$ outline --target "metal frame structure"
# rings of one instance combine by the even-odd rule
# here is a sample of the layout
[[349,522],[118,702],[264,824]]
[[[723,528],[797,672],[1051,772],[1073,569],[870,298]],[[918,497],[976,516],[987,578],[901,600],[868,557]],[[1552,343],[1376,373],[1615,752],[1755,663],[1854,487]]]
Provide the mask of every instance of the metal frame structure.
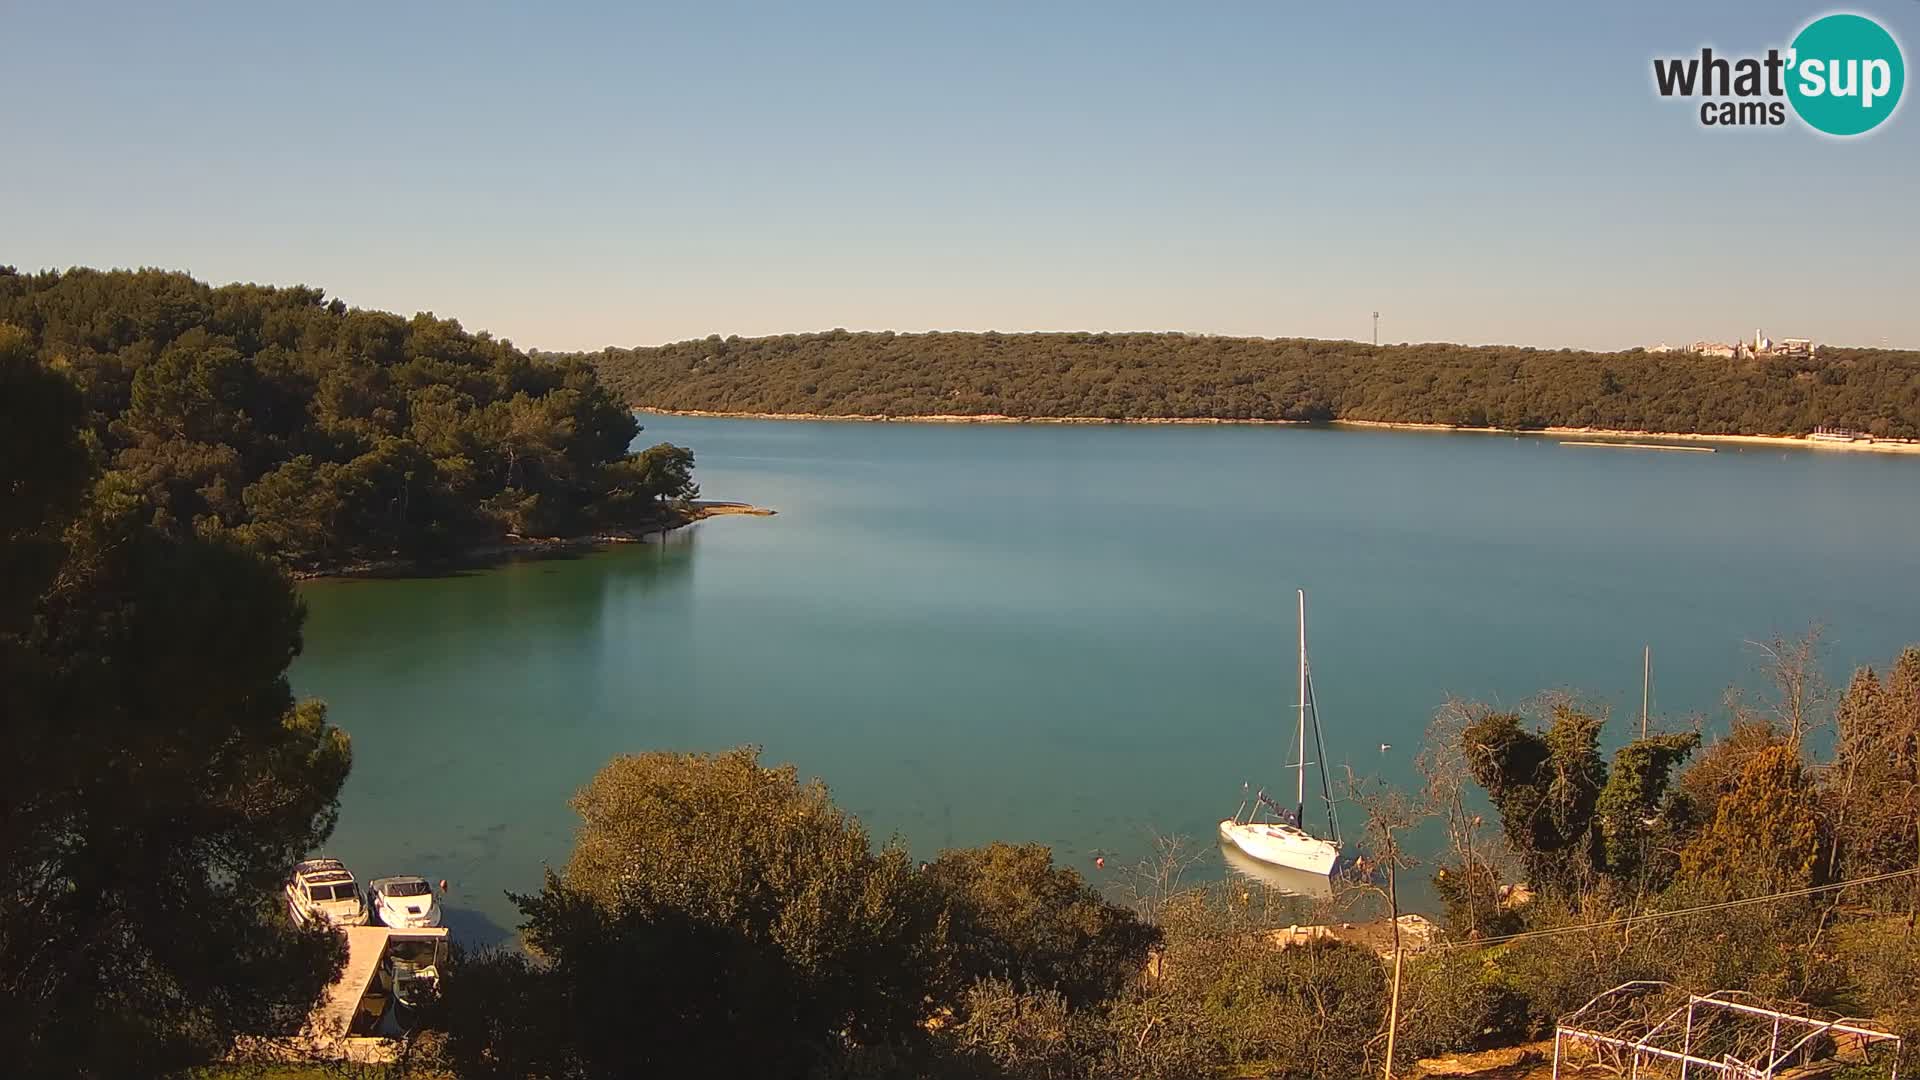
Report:
[[1583,1044],[1630,1079],[1663,1077],[1734,1080],[1771,1080],[1819,1039],[1849,1042],[1864,1056],[1878,1045],[1890,1046],[1893,1053],[1888,1080],[1899,1080],[1898,1061],[1903,1042],[1902,1037],[1845,1019],[1819,1019],[1731,998],[1749,996],[1736,991],[1719,991],[1709,995],[1691,994],[1664,982],[1634,981],[1608,990],[1560,1020],[1555,1029],[1553,1078],[1560,1078],[1565,1048]]

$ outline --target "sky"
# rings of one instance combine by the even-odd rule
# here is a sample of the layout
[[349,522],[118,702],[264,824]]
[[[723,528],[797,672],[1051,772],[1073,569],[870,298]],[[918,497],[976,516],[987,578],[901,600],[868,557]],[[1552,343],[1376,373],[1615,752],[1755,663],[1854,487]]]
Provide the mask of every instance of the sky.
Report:
[[[1780,47],[1828,5],[1779,3],[1035,4],[93,4],[0,0],[0,262],[21,268],[176,267],[208,280],[314,285],[357,306],[448,316],[530,347],[568,350],[828,329],[1148,330],[1368,339],[1378,309],[1380,339],[1609,348],[1751,334],[1920,349],[1920,107],[1910,102],[1869,137],[1838,141],[1801,128],[1704,129],[1693,105],[1656,97],[1652,58]],[[1920,61],[1920,1],[1883,0],[1850,9],[1877,18]]]

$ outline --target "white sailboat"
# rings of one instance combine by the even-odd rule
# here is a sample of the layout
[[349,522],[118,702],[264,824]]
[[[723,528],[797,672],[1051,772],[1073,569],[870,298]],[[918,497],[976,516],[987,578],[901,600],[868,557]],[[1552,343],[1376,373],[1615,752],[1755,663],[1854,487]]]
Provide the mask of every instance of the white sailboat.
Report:
[[[1324,763],[1324,743],[1311,691],[1311,678],[1307,659],[1304,590],[1299,590],[1299,693],[1296,771],[1296,803],[1291,813],[1274,803],[1262,789],[1248,802],[1244,800],[1234,817],[1220,821],[1219,828],[1221,840],[1260,862],[1323,876],[1331,874],[1342,852],[1339,828]],[[1322,790],[1326,805],[1328,837],[1315,836],[1306,829],[1304,819],[1308,724],[1311,717]],[[1265,817],[1270,809],[1276,817]]]
[[1329,900],[1333,894],[1331,878],[1328,874],[1303,871],[1256,859],[1248,855],[1233,843],[1223,840],[1218,847],[1227,870],[1239,879],[1262,886],[1281,894],[1315,900]]

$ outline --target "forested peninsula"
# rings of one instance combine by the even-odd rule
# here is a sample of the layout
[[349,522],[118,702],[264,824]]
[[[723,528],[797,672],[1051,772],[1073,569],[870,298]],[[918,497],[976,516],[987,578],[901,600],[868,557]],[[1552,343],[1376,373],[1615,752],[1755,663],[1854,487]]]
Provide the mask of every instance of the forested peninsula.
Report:
[[680,522],[694,494],[691,451],[666,444],[629,455],[640,424],[586,361],[535,357],[484,332],[470,333],[453,320],[356,309],[311,287],[210,286],[184,274],[157,270],[21,273],[0,266],[0,348],[24,351],[70,378],[80,391],[82,435],[104,491],[138,505],[146,522],[171,535],[227,538],[305,572],[377,563],[419,564],[447,560],[514,541],[653,529]]
[[1596,352],[1432,343],[1377,346],[1352,341],[1235,338],[1164,333],[856,333],[837,331],[746,339],[716,336],[662,346],[580,354],[628,404],[657,410],[860,417],[1004,417],[1022,419],[1353,421],[1530,430],[1561,428],[1709,435],[1803,436],[1822,426],[1854,429],[1884,439],[1920,439],[1920,351],[1823,348],[1814,356],[1721,358],[1677,352]]

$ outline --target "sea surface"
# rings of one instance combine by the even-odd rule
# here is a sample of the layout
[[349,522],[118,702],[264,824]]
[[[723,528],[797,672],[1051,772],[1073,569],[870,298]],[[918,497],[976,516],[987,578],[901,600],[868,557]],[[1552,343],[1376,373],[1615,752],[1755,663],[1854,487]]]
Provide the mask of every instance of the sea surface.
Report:
[[1664,723],[1723,727],[1729,687],[1755,687],[1760,641],[1822,625],[1826,668],[1835,681],[1920,639],[1920,460],[1728,445],[1711,454],[1566,447],[1553,437],[1232,426],[1038,426],[834,423],[647,417],[639,446],[667,439],[693,448],[704,496],[773,506],[778,516],[712,518],[661,544],[423,579],[308,583],[306,649],[292,670],[297,692],[326,699],[356,754],[330,851],[366,878],[407,871],[449,880],[455,930],[477,942],[504,939],[518,922],[506,891],[536,892],[545,866],[564,865],[576,823],[566,801],[612,755],[651,750],[714,751],[748,743],[819,778],[882,840],[895,835],[918,857],[994,839],[1049,843],[1059,860],[1108,885],[1149,851],[1152,833],[1194,837],[1199,876],[1220,873],[1213,827],[1239,803],[1243,781],[1287,790],[1296,678],[1295,588],[1306,588],[1313,674],[1333,769],[1410,786],[1424,728],[1449,696],[1518,706],[1546,690],[1571,687],[1612,708],[1614,739],[1639,722],[1643,645],[1653,648],[1653,713]]

